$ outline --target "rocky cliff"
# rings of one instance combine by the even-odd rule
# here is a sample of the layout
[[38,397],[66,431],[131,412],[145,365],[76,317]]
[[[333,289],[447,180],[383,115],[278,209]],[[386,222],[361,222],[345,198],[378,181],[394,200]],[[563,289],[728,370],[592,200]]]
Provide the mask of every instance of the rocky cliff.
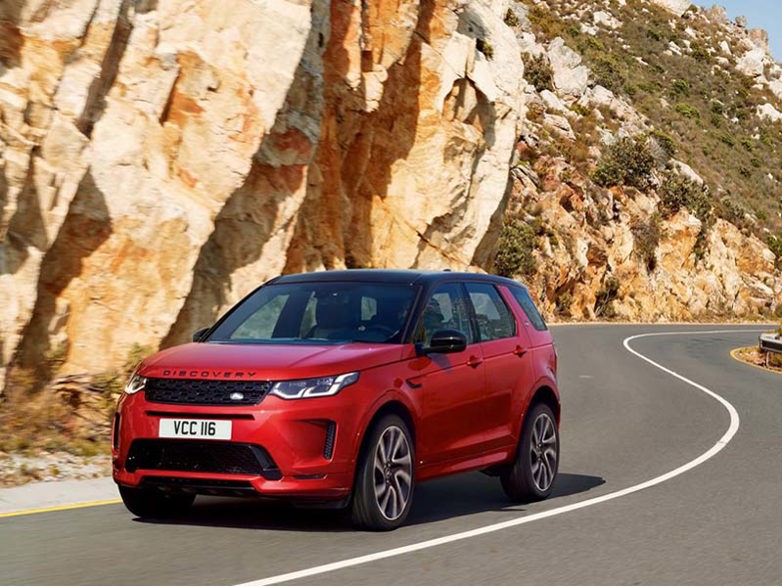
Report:
[[[776,309],[782,292],[775,256],[757,236],[722,219],[707,226],[685,207],[664,218],[649,256],[638,253],[638,226],[650,224],[661,199],[655,188],[659,170],[651,170],[649,189],[596,185],[586,167],[574,164],[572,147],[595,110],[604,119],[589,129],[596,138],[583,159],[591,166],[615,137],[650,132],[654,126],[623,97],[594,82],[592,71],[562,37],[542,37],[529,20],[530,10],[551,10],[547,3],[503,0],[227,0],[4,0],[0,12],[0,383],[11,364],[23,369],[50,364],[62,373],[103,372],[122,363],[135,344],[157,347],[183,341],[258,284],[279,273],[346,267],[414,267],[494,270],[508,224],[519,219],[534,228],[528,281],[551,316],[591,317],[608,314],[631,319],[696,318],[708,315],[751,316]],[[553,69],[551,88],[540,90],[526,76],[521,54],[537,55]],[[585,22],[589,27],[618,28],[621,14],[590,5]],[[748,56],[752,48],[735,61],[740,70],[760,62],[765,88],[780,84],[764,55]],[[673,20],[687,17],[683,3],[661,0],[662,8]],[[626,2],[606,3],[618,12]],[[779,112],[773,100],[763,112]]]

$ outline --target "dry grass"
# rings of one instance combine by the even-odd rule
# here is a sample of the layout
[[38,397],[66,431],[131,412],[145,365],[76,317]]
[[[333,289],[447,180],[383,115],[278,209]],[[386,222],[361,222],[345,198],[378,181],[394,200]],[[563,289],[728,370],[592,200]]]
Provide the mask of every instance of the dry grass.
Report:
[[141,358],[151,353],[152,349],[134,345],[123,368],[115,372],[61,376],[49,381],[41,381],[39,373],[18,368],[12,370],[0,404],[0,485],[60,477],[57,462],[76,459],[72,464],[96,462],[96,467],[102,467],[110,454],[111,422],[116,404],[124,383]]

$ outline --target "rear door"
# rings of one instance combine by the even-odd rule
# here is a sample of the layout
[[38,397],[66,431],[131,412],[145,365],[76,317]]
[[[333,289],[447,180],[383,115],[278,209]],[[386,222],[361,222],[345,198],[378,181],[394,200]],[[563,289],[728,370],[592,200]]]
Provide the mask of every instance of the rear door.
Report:
[[483,428],[484,448],[490,450],[514,446],[518,432],[516,429],[519,415],[523,408],[524,398],[534,378],[529,352],[530,344],[525,329],[520,327],[509,306],[496,286],[487,282],[468,282],[466,286],[478,329],[478,345],[484,360],[487,382],[479,418]]

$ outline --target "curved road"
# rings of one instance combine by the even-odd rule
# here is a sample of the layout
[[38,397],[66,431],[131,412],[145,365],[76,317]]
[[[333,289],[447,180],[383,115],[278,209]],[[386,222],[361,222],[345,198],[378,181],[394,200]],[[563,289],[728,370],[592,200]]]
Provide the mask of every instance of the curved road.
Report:
[[[782,377],[733,361],[729,350],[756,343],[759,326],[643,326],[591,325],[553,328],[560,354],[560,381],[563,405],[561,473],[553,497],[542,503],[509,507],[498,481],[475,472],[419,485],[408,524],[395,532],[378,534],[358,532],[329,512],[295,511],[250,502],[200,498],[185,523],[145,523],[133,518],[120,504],[0,519],[0,584],[231,584],[258,581],[366,555],[372,560],[294,576],[294,584],[776,584],[782,577],[782,510],[777,503],[782,493]],[[685,382],[632,354],[622,345],[625,338],[644,333],[657,333],[628,342],[633,350],[693,383]],[[661,482],[621,496],[616,493],[652,480]],[[711,457],[686,471],[675,471],[705,454]],[[726,399],[728,407],[692,382]]]

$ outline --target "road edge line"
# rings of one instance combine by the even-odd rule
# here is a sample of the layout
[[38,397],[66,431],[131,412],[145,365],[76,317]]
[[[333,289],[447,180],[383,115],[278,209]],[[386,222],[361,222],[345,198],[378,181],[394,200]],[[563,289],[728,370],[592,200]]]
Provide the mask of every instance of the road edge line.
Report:
[[109,500],[102,500],[72,504],[36,508],[0,513],[0,518],[5,518],[28,515],[69,510],[108,505],[113,505],[121,503],[121,499],[111,499]]

